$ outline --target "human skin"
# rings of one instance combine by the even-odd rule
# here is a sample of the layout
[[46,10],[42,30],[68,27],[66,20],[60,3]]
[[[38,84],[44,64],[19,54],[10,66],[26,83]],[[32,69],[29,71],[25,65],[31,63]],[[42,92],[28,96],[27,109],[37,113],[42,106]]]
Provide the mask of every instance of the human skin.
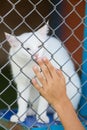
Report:
[[65,130],[85,130],[78,118],[74,109],[71,102],[67,96],[66,91],[66,84],[65,79],[61,71],[62,70],[59,70],[55,69],[49,60],[45,57],[43,58],[41,58],[37,59],[37,63],[38,63],[42,71],[42,73],[36,64],[33,68],[33,70],[41,84],[40,85],[34,77],[32,80],[32,82],[34,86],[40,93],[49,103],[50,104],[53,106],[59,116],[61,121],[63,125]]

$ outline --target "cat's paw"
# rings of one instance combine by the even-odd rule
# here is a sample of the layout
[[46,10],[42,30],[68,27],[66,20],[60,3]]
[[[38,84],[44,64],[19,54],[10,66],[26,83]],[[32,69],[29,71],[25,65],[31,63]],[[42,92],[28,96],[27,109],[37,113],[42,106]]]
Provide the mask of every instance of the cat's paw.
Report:
[[10,121],[13,122],[24,122],[26,117],[24,116],[19,117],[18,115],[13,115],[12,117],[11,115]]
[[36,116],[37,121],[40,123],[49,123],[49,119],[48,116],[44,115],[46,116]]
[[12,117],[11,115],[10,121],[13,122],[19,122],[18,116],[17,115],[13,115]]

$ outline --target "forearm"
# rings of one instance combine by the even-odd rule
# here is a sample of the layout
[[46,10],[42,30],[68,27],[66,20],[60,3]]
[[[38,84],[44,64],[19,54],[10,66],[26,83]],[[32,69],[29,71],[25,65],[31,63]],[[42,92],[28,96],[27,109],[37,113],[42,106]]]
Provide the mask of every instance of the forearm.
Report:
[[78,118],[70,101],[67,96],[66,98],[61,101],[60,100],[59,104],[57,100],[57,106],[55,103],[54,107],[59,116],[62,123],[65,129],[66,130],[85,130]]

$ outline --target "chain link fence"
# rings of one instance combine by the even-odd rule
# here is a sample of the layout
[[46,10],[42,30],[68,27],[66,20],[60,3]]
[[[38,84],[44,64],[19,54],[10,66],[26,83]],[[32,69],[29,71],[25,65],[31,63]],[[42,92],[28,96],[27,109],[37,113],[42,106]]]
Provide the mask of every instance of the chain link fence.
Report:
[[[64,72],[66,76],[67,75],[68,80],[67,82],[71,81],[72,83],[75,88],[75,92],[71,98],[71,102],[78,95],[84,97],[85,101],[87,100],[87,99],[83,93],[80,92],[82,88],[86,82],[82,84],[81,88],[77,88],[79,87],[70,80],[78,72],[80,79],[82,74],[86,75],[82,67],[85,63],[87,61],[83,61],[82,53],[87,50],[84,46],[84,41],[85,43],[86,39],[84,36],[84,28],[86,28],[86,24],[85,21],[86,17],[85,10],[86,0],[75,0],[77,1],[69,0],[35,0],[0,0],[0,123],[1,129],[6,129],[4,130],[11,129],[9,130],[22,129],[28,129],[36,127],[41,127],[46,126],[49,130],[52,125],[61,126],[61,122],[53,119],[53,116],[48,113],[48,115],[50,118],[50,123],[45,124],[44,120],[40,117],[48,108],[43,110],[42,114],[39,115],[36,111],[33,107],[33,103],[37,105],[37,102],[40,97],[38,94],[35,98],[35,93],[32,93],[31,97],[33,100],[32,102],[28,102],[23,95],[24,91],[28,91],[28,87],[29,89],[31,85],[31,82],[29,82],[25,89],[20,91],[22,92],[20,94],[19,91],[16,86],[15,82],[14,82],[19,75],[23,75],[25,80],[26,78],[28,82],[32,77],[28,77],[28,73],[23,70],[25,68],[31,64],[33,56],[37,53],[38,53],[44,48],[46,52],[46,55],[50,55],[50,60],[53,60],[57,66],[61,68],[63,71],[63,66],[67,64],[72,59],[75,65],[76,73],[74,73],[69,77],[68,73]],[[36,116],[38,114],[38,120],[36,120],[35,116],[30,116],[26,117],[25,122],[21,123],[21,126],[18,122],[14,123],[13,123],[9,121],[11,116],[17,112],[17,101],[20,96],[24,102],[28,104],[33,112],[34,112]],[[19,37],[16,37],[24,33],[29,32],[31,33],[27,37],[28,33],[22,38],[23,40],[21,47],[9,58],[9,51],[10,47],[8,43],[8,39],[10,39],[5,37],[5,32],[6,32],[14,36],[13,40],[13,44],[19,41],[21,41]],[[30,60],[24,63],[23,67],[19,66],[19,62],[15,62],[14,60],[14,56],[19,53],[22,47],[31,58]],[[37,45],[40,47],[37,51],[32,54],[33,53],[28,52],[30,48],[28,47],[26,51],[24,44],[28,41],[28,43],[30,38],[33,43],[33,41],[32,37],[36,38],[40,44],[41,45]],[[66,47],[68,52],[70,56],[70,58],[66,59],[62,65],[58,62],[55,55],[59,52],[60,52],[61,48],[65,46]],[[41,39],[35,32],[48,23],[46,22],[49,21],[48,25],[49,29],[48,37],[45,41],[41,40]],[[52,38],[53,37],[54,37],[58,40],[62,41],[61,46],[53,51],[54,46],[49,52],[49,45],[46,49],[45,45]],[[86,127],[86,120],[79,113],[83,108],[86,104],[86,102],[82,105],[84,106],[79,105],[77,111],[77,113],[80,119],[84,122]],[[16,74],[13,78],[10,64],[10,59],[19,69],[18,68]],[[43,123],[38,123],[39,119],[41,119]],[[26,114],[28,110],[27,110],[22,114],[24,115]],[[17,99],[17,94],[19,94],[19,96]],[[23,108],[24,107],[22,103],[22,110]],[[51,112],[54,110],[50,110]],[[21,81],[24,79],[20,80]]]

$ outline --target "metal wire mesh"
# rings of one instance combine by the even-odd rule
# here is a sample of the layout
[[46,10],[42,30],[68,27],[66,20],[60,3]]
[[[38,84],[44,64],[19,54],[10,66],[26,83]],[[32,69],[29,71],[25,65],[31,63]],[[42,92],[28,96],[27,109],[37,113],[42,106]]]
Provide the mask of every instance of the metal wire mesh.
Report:
[[[84,39],[84,29],[86,26],[85,22],[84,22],[86,18],[85,11],[86,0],[79,0],[75,1],[69,0],[65,1],[61,0],[36,0],[38,1],[30,0],[0,0],[0,83],[1,88],[0,91],[0,105],[1,103],[0,110],[4,109],[4,113],[0,113],[0,119],[2,119],[7,115],[10,110],[11,114],[15,114],[15,112],[14,108],[17,108],[17,101],[16,94],[19,93],[19,97],[23,95],[20,93],[18,91],[14,83],[14,80],[22,73],[25,77],[29,79],[28,75],[23,72],[23,70],[27,65],[31,63],[32,59],[27,62],[23,67],[19,67],[18,63],[14,63],[20,68],[20,70],[14,78],[11,74],[11,70],[9,66],[10,62],[8,58],[9,52],[9,48],[10,48],[4,35],[4,32],[7,32],[15,36],[27,32],[33,32],[33,33],[40,42],[40,38],[36,36],[34,32],[43,26],[49,19],[49,30],[50,30],[48,35],[52,37],[53,36],[62,41],[62,46],[64,46],[65,45],[68,50],[69,55],[70,53],[70,58],[72,59],[74,63],[76,68],[76,72],[80,74],[79,75],[80,77],[82,73],[85,73],[82,69],[81,67],[85,62],[82,61],[82,51],[85,51],[83,44],[86,39],[85,37]],[[53,59],[58,65],[60,64],[56,61],[54,57],[57,51],[58,52],[61,48],[62,47],[59,48],[51,54],[44,46],[45,41],[44,43],[42,43],[43,46],[49,54],[50,56],[50,60]],[[33,109],[32,104],[36,103],[39,97],[39,94],[30,105],[33,111],[37,114],[37,112]],[[15,128],[17,125],[17,123],[13,123],[9,128],[11,130]],[[34,121],[32,125],[28,127],[26,126],[28,128],[32,128],[38,122]],[[26,85],[26,89],[21,91],[23,92],[22,93],[31,85],[31,81],[27,87]],[[77,114],[84,107],[82,106],[78,109]],[[61,68],[71,59],[69,59],[59,68]],[[86,98],[78,89],[78,93],[80,93],[86,100]],[[77,93],[71,97],[71,101],[72,100]],[[19,48],[16,53],[18,53],[21,49],[22,48]],[[8,127],[7,128],[3,125],[1,126],[5,129],[7,129]],[[53,124],[53,120],[50,125],[47,125],[48,127]],[[74,74],[69,78],[70,81]],[[32,58],[33,57],[35,53],[30,57]],[[40,117],[42,115],[39,115],[39,119]],[[23,43],[22,46],[24,48]],[[11,59],[12,61],[12,57],[10,57]],[[80,115],[79,115],[81,119],[82,119]],[[15,62],[14,59],[13,62]],[[66,75],[68,75],[67,72]]]

